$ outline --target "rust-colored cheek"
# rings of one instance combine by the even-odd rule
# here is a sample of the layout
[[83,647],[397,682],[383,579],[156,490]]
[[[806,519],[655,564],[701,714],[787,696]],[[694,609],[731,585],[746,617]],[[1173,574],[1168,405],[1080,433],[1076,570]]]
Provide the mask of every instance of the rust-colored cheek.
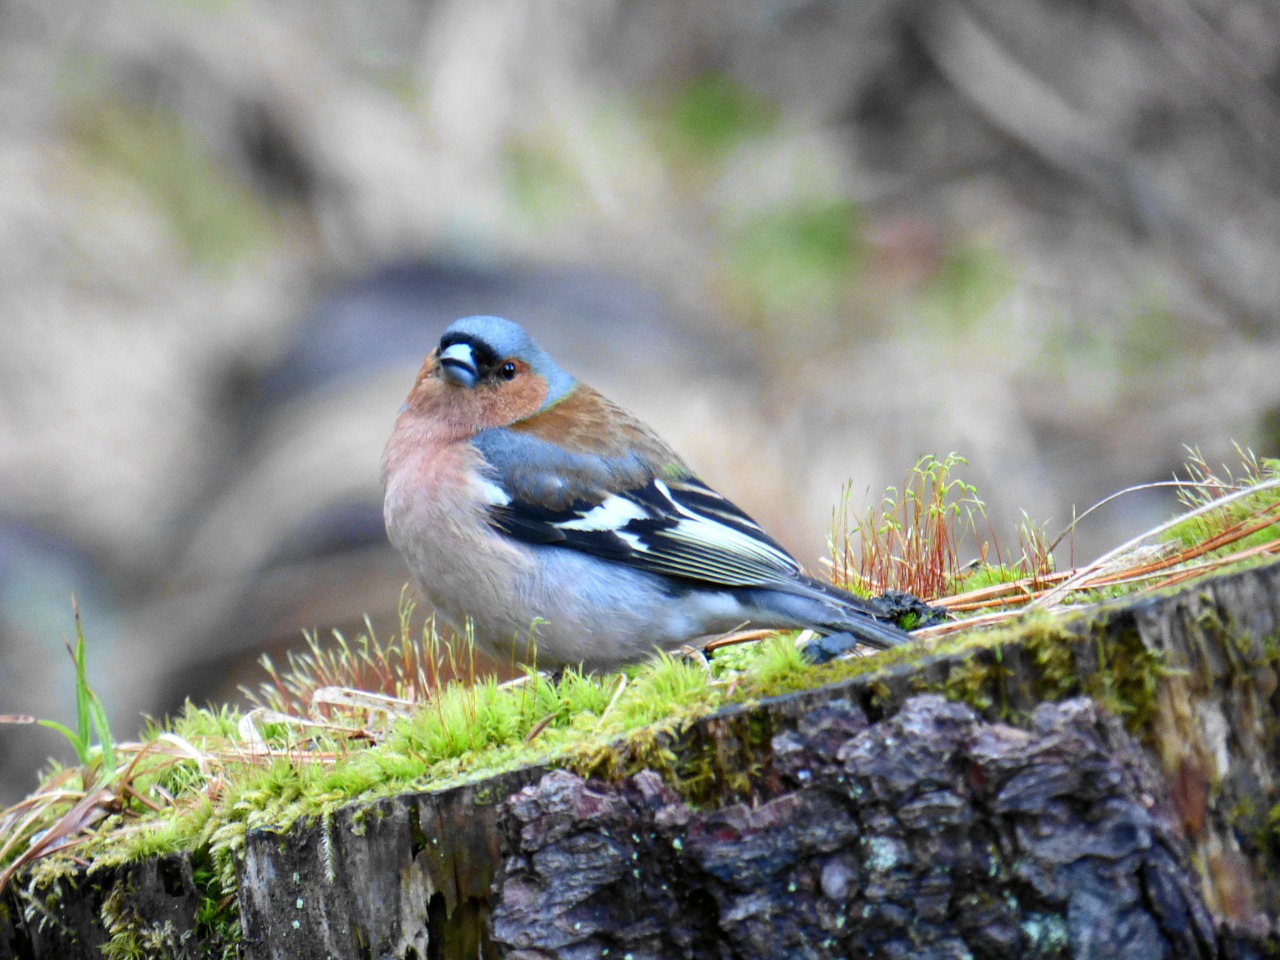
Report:
[[524,372],[512,380],[482,387],[476,391],[482,428],[508,426],[533,415],[542,405],[548,393],[548,386],[543,378],[532,373]]
[[547,396],[548,388],[544,379],[526,371],[511,381],[488,382],[471,389],[452,384],[438,375],[438,358],[433,354],[425,361],[407,401],[408,409],[434,423],[445,434],[458,437],[470,436],[484,429],[507,426],[532,415],[539,409]]

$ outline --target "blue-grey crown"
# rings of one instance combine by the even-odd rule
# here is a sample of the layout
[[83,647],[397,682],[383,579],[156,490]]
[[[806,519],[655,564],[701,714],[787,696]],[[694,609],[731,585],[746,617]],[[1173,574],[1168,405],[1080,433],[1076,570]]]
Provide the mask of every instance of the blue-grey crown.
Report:
[[560,400],[572,389],[576,382],[574,378],[560,367],[546,352],[539,347],[519,324],[497,316],[472,316],[457,320],[448,327],[442,337],[442,344],[465,339],[484,345],[499,357],[512,357],[525,361],[532,371],[547,381],[548,393],[543,409]]

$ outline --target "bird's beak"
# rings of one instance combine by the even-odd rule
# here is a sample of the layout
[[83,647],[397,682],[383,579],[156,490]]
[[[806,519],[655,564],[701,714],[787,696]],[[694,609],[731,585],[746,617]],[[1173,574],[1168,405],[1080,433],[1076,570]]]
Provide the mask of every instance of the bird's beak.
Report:
[[464,343],[454,343],[441,352],[439,362],[443,376],[452,382],[468,388],[474,387],[478,379],[479,373],[471,346]]

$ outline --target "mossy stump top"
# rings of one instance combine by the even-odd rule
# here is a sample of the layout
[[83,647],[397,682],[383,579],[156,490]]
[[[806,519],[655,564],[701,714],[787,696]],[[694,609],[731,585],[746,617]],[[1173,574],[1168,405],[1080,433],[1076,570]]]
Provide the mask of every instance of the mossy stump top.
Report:
[[1280,564],[1226,575],[1168,595],[1108,606],[1072,620],[1039,619],[949,652],[899,660],[843,681],[721,710],[674,733],[638,737],[574,761],[573,769],[529,768],[452,789],[358,803],[283,831],[257,830],[247,836],[237,899],[222,906],[240,920],[239,942],[216,932],[192,880],[192,854],[136,865],[66,874],[44,885],[16,883],[0,901],[0,958],[242,956],[246,958],[609,957],[1235,957],[1279,955],[1280,881]]

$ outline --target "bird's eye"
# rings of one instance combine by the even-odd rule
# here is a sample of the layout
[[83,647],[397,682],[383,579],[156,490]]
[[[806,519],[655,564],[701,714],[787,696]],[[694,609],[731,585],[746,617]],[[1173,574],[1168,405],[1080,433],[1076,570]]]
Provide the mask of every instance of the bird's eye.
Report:
[[517,368],[514,362],[508,361],[502,365],[499,371],[500,376],[505,380],[512,380],[515,376],[517,372]]

